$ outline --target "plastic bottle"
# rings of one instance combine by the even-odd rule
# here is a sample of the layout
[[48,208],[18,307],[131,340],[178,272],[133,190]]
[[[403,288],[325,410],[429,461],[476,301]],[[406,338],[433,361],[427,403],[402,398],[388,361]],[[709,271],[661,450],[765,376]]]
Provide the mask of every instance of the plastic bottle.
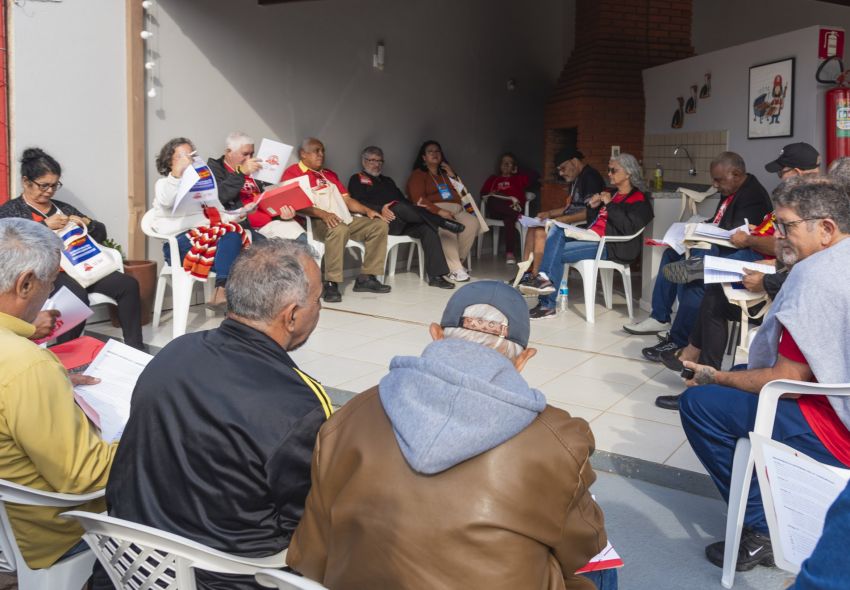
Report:
[[565,313],[568,308],[568,301],[569,291],[566,277],[561,282],[559,287],[557,300],[559,313]]
[[663,169],[660,163],[656,162],[656,168],[654,174],[654,179],[653,188],[655,191],[659,191],[663,190]]

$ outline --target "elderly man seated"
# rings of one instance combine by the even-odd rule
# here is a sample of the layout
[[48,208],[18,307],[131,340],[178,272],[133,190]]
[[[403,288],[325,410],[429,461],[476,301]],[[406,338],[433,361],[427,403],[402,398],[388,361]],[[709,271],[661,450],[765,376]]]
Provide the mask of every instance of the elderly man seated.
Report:
[[[727,372],[690,362],[683,364],[696,372],[680,401],[680,415],[688,440],[724,498],[728,501],[733,457],[737,440],[748,435],[753,428],[759,392],[766,383],[778,379],[840,383],[850,382],[850,276],[845,271],[850,249],[850,200],[841,186],[828,179],[814,177],[774,196],[778,260],[794,267],[783,285],[750,348],[748,370]],[[798,399],[782,399],[779,404],[772,437],[822,462],[841,467],[850,467],[850,399],[825,396],[803,396]],[[737,564],[738,571],[746,571],[760,564],[773,565],[773,555],[757,482],[753,477]],[[724,543],[719,541],[705,548],[708,560],[722,567]]]
[[[363,264],[354,286],[354,290],[377,293],[388,293],[392,287],[380,283],[375,276],[383,274],[386,255],[388,224],[379,213],[350,197],[348,191],[341,183],[336,173],[323,167],[326,152],[323,143],[314,137],[303,140],[299,153],[300,161],[285,170],[281,179],[283,181],[307,175],[312,191],[313,206],[298,212],[313,218],[313,236],[325,244],[322,300],[329,302],[338,302],[342,300],[339,285],[343,279],[343,266],[345,246],[349,239],[365,242],[365,251]],[[352,213],[360,214],[366,217],[354,217]]]
[[348,183],[348,187],[351,197],[378,213],[388,222],[390,235],[408,235],[420,240],[424,251],[425,265],[429,286],[450,289],[454,289],[454,283],[448,281],[443,277],[450,272],[438,233],[438,229],[442,228],[455,233],[463,232],[464,227],[461,223],[432,213],[425,208],[413,205],[404,195],[391,178],[383,175],[384,153],[378,146],[368,146],[361,154],[362,171],[351,176]]
[[[525,588],[594,589],[593,582],[575,573],[607,544],[603,516],[588,490],[596,478],[589,461],[595,444],[587,422],[547,405],[543,393],[528,386],[520,372],[537,351],[527,347],[530,327],[525,299],[508,285],[493,281],[479,281],[460,288],[450,299],[439,324],[429,326],[433,341],[419,357],[395,357],[380,384],[352,400],[321,429],[312,462],[312,486],[303,518],[291,543],[286,562],[293,568],[333,589],[377,588],[410,589],[426,588],[511,589]],[[616,569],[590,576],[607,590],[616,587]]]
[[[330,401],[320,384],[298,369],[288,353],[302,345],[316,326],[319,317],[321,284],[319,270],[307,246],[293,240],[267,240],[243,252],[233,265],[227,285],[228,315],[219,328],[176,338],[153,359],[141,375],[133,394],[130,414],[107,488],[109,514],[187,537],[219,550],[250,557],[272,556],[285,549],[300,518],[310,484],[310,459],[319,427],[332,412]],[[257,589],[251,578],[198,571],[198,588]],[[112,588],[101,570],[96,575],[98,588]]]
[[[29,220],[9,218],[0,220],[0,373],[0,479],[45,491],[78,494],[91,492],[105,487],[117,445],[105,443],[74,401],[72,383],[64,368],[53,354],[28,340],[37,329],[31,324],[47,299],[58,272],[62,241],[45,226]],[[57,516],[68,509],[7,504],[6,508],[14,535],[26,564],[33,569],[49,567],[62,558],[86,550],[86,544],[81,539],[82,529],[74,522]],[[79,509],[97,512],[103,511],[104,502],[95,500]],[[74,383],[92,383],[97,381],[76,376]]]

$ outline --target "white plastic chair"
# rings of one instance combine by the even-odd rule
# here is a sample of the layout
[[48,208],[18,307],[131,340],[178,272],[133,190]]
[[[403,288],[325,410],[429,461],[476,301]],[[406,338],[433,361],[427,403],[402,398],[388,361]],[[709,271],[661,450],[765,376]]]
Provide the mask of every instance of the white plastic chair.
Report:
[[[166,235],[156,232],[153,228],[154,210],[152,209],[145,213],[141,221],[141,229],[146,236],[169,243],[172,265],[164,263],[160,271],[157,283],[153,317],[153,327],[157,328],[160,322],[166,286],[170,281],[172,290],[172,337],[176,338],[186,333],[187,323],[193,288],[196,282],[203,282],[206,300],[211,300],[213,294],[215,273],[210,272],[207,281],[202,281],[183,270],[182,265],[179,260],[179,249],[177,243],[177,235]],[[210,310],[205,310],[208,318],[215,314]]]
[[29,568],[21,554],[11,527],[6,509],[6,503],[35,506],[56,507],[74,507],[103,497],[104,490],[80,495],[49,492],[38,490],[4,480],[0,480],[0,571],[16,573],[19,590],[79,590],[90,576],[95,558],[93,552],[85,551],[59,561],[48,568],[34,570]]
[[[486,206],[489,196],[483,195],[481,203],[481,213],[486,223],[491,231],[493,242],[493,255],[497,255],[500,229],[504,227],[504,221],[497,219],[487,218],[486,211]],[[524,251],[524,246],[527,230],[528,229],[517,222],[516,227],[519,233],[520,239],[520,245],[519,252],[515,253],[516,257],[520,257]],[[526,202],[524,208],[524,215],[529,216],[530,204],[536,196],[534,192],[526,192]],[[482,251],[482,239],[484,234],[478,234],[477,239],[477,250],[476,257],[480,259]]]
[[[89,307],[93,307],[97,305],[106,304],[117,305],[117,301],[101,293],[92,292],[88,294],[89,296]],[[121,253],[114,249],[101,246],[103,252],[112,258],[119,266],[119,272],[124,273],[123,260]]]
[[384,268],[389,270],[385,274],[381,279],[382,283],[388,277],[394,277],[396,268],[398,251],[397,246],[404,244],[410,244],[410,249],[408,253],[408,258],[407,271],[410,271],[414,248],[418,251],[419,274],[420,280],[424,280],[424,251],[420,240],[406,235],[397,236],[389,235],[388,236]]
[[328,590],[326,586],[307,578],[298,576],[287,572],[276,570],[262,570],[255,575],[256,580],[262,587],[275,588],[279,590]]
[[[740,438],[737,442],[734,456],[730,488],[725,540],[723,570],[721,582],[724,588],[731,588],[734,582],[735,571],[748,495],[750,488],[754,464],[754,455],[749,438]],[[758,395],[758,403],[753,432],[766,437],[772,437],[773,430],[779,399],[784,394],[844,396],[850,396],[850,384],[825,384],[787,380],[775,380],[766,384]]]
[[586,323],[595,323],[595,307],[596,285],[597,276],[601,277],[605,307],[612,310],[613,302],[613,277],[614,271],[619,272],[622,277],[629,319],[633,319],[633,309],[630,265],[601,259],[606,244],[629,241],[641,235],[645,228],[641,228],[637,233],[627,236],[604,236],[600,239],[595,259],[582,260],[574,263],[565,263],[563,278],[568,279],[570,267],[574,267],[578,271],[582,278],[584,290],[584,298],[586,310]]
[[284,567],[286,550],[272,556],[261,558],[248,558],[219,551],[181,536],[143,525],[105,515],[79,511],[69,511],[62,516],[75,519],[85,530],[83,537],[103,566],[115,587],[120,590],[160,589],[165,590],[192,590],[196,588],[194,570],[199,569],[219,573],[247,575],[252,576],[262,569]]

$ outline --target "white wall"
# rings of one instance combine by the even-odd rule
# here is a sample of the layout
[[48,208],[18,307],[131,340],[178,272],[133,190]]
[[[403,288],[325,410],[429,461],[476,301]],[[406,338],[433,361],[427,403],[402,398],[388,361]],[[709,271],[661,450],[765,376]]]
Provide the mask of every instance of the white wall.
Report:
[[13,109],[11,113],[13,198],[20,193],[19,160],[22,150],[27,147],[41,147],[56,158],[63,167],[63,188],[56,196],[107,224],[110,236],[126,247],[128,231],[127,172],[127,122],[125,28],[124,2],[119,0],[67,0],[61,3],[23,2],[21,6],[9,2],[11,21],[10,57],[12,67],[10,85]]
[[[684,133],[702,131],[728,130],[728,148],[743,155],[749,171],[757,176],[769,191],[778,184],[778,178],[764,171],[764,164],[776,158],[782,146],[793,142],[804,141],[813,145],[825,156],[824,117],[824,94],[828,87],[816,83],[814,77],[818,62],[817,53],[818,25],[788,33],[708,53],[691,58],[645,70],[644,81],[646,96],[645,134],[676,132],[670,128],[676,97],[682,95],[687,96],[689,85],[696,83],[702,84],[704,72],[712,72],[712,97],[699,101],[696,114],[685,115],[685,126],[677,132]],[[751,111],[748,94],[749,67],[795,56],[794,110],[793,137],[747,140],[747,126]],[[687,145],[687,137],[681,142]]]
[[697,55],[818,24],[830,23],[850,31],[850,7],[814,0],[693,0],[693,17],[692,34],[693,44]]
[[[294,145],[304,136],[317,136],[327,144],[327,166],[337,171],[345,182],[359,164],[359,149],[374,143],[384,148],[387,161],[385,171],[401,185],[405,182],[418,146],[424,139],[436,138],[472,190],[477,191],[501,150],[510,149],[538,169],[542,157],[543,111],[546,95],[564,64],[572,42],[564,40],[565,24],[572,21],[573,0],[544,0],[522,3],[511,0],[357,0],[328,0],[259,7],[256,2],[224,0],[159,0],[153,14],[156,22],[151,47],[159,53],[159,97],[148,101],[148,146],[149,184],[157,178],[151,162],[167,139],[181,134],[194,140],[203,156],[220,156],[227,132],[238,128],[259,139],[266,135]],[[382,73],[372,68],[372,53],[378,39],[386,43],[386,68]],[[505,81],[515,77],[519,89],[508,93]]]

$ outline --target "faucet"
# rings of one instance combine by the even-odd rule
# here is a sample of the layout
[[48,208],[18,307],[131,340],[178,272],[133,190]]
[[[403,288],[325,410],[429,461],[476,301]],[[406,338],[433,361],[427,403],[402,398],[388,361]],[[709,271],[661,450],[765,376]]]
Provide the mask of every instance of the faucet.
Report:
[[689,176],[696,176],[697,173],[694,162],[688,151],[686,147],[681,145],[677,145],[674,150],[673,153],[674,156],[678,155],[680,150],[684,150],[686,156],[688,157],[691,167],[688,171]]

